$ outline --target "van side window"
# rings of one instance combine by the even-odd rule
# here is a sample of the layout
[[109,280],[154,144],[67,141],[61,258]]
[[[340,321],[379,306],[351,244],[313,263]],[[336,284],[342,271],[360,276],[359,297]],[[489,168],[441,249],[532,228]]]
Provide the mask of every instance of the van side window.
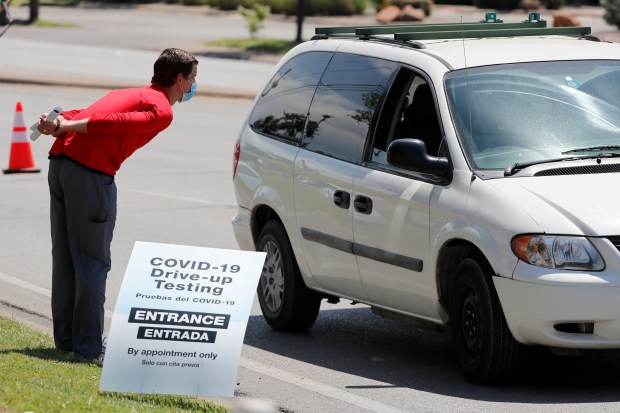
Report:
[[333,52],[310,52],[298,56],[283,65],[269,82],[261,94],[249,118],[250,125],[256,132],[296,142],[301,142],[307,118],[308,109],[318,83],[326,67],[333,55]]
[[349,162],[358,163],[362,161],[364,146],[371,126],[375,120],[375,115],[384,98],[386,87],[396,67],[395,63],[371,57],[340,53],[336,53],[322,77],[311,105],[303,145],[306,149]]
[[423,77],[411,71],[403,69],[398,73],[389,93],[383,114],[376,131],[370,160],[382,164],[387,164],[386,154],[387,148],[391,142],[397,139],[408,138],[418,139],[425,142],[427,153],[432,156],[446,156],[445,148],[442,147],[443,137],[431,87]]

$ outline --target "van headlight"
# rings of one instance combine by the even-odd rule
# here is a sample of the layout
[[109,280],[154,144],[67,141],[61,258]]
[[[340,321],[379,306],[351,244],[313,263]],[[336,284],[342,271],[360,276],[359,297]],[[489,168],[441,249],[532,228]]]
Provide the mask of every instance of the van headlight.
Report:
[[605,268],[604,261],[598,252],[586,237],[563,236],[533,235],[517,235],[511,242],[512,251],[518,258],[527,263],[541,267],[574,270],[582,270],[599,271]]

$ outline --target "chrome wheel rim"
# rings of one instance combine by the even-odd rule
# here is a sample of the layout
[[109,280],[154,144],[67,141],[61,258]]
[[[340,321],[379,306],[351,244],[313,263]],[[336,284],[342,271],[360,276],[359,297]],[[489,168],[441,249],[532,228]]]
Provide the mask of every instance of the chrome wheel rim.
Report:
[[269,310],[273,312],[277,312],[281,308],[284,291],[284,274],[281,254],[277,244],[272,241],[268,241],[263,248],[263,251],[267,253],[260,280],[261,291],[264,302]]

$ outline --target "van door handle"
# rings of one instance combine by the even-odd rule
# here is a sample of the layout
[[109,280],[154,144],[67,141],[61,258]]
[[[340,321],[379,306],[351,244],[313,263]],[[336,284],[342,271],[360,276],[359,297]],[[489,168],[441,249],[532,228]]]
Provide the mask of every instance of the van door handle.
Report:
[[341,190],[337,190],[334,192],[333,199],[334,203],[341,208],[346,209],[348,209],[350,205],[350,195],[348,192]]
[[370,214],[372,211],[373,204],[372,199],[369,198],[365,196],[363,196],[359,195],[355,197],[354,204],[354,209],[359,212],[363,214]]

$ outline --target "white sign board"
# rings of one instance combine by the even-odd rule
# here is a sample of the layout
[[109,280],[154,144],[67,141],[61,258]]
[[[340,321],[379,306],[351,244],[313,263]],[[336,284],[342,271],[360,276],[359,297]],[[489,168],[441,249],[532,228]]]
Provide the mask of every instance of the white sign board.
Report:
[[265,253],[141,242],[136,242],[126,270],[111,324],[99,390],[107,391],[206,396],[233,396],[242,344],[255,291],[265,258]]

